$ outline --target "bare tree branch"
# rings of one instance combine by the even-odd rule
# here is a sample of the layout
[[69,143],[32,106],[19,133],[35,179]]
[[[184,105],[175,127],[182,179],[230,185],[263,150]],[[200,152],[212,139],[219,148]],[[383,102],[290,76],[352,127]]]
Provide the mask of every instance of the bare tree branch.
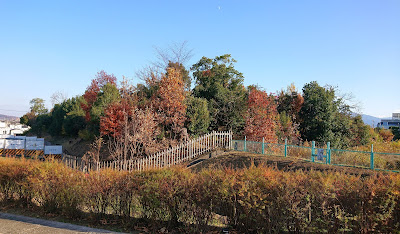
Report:
[[53,93],[50,99],[51,99],[52,106],[56,105],[54,104],[59,104],[66,100],[68,97],[68,95],[63,91],[55,91],[57,92]]
[[166,67],[168,67],[169,62],[178,63],[184,65],[193,57],[193,49],[188,49],[188,42],[186,41],[181,42],[183,43],[176,43],[176,42],[171,45],[169,45],[167,49],[162,49],[158,47],[154,46],[155,52],[156,50],[157,61],[153,63],[154,66],[160,69],[165,70]]

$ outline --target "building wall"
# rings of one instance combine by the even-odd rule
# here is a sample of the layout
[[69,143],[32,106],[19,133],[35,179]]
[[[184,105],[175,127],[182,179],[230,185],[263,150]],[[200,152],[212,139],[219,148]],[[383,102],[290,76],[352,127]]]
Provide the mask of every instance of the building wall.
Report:
[[388,129],[391,127],[400,127],[400,120],[390,119],[391,120],[386,120],[382,119],[380,123],[378,123],[377,127]]
[[22,125],[23,124],[11,124],[4,122],[0,122],[0,135],[3,134],[14,135],[18,134],[22,134],[26,131],[30,129],[30,127]]

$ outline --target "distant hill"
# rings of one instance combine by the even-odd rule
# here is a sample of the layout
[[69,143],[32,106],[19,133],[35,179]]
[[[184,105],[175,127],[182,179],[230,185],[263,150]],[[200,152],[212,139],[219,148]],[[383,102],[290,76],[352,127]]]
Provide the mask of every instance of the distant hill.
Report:
[[368,115],[362,114],[361,117],[362,115],[362,120],[363,120],[365,124],[370,125],[372,127],[376,127],[377,125],[381,120],[381,118],[376,117]]
[[13,116],[11,116],[0,114],[0,121],[19,121],[19,117]]

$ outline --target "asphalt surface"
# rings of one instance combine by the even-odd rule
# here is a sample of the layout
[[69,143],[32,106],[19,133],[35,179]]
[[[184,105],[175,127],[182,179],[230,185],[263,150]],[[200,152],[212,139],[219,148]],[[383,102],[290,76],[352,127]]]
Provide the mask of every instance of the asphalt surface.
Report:
[[111,231],[99,229],[92,228],[71,224],[54,221],[45,220],[41,219],[12,214],[4,213],[0,212],[0,234],[21,234],[26,233],[33,234],[37,233],[44,234],[61,234],[84,233],[117,233]]

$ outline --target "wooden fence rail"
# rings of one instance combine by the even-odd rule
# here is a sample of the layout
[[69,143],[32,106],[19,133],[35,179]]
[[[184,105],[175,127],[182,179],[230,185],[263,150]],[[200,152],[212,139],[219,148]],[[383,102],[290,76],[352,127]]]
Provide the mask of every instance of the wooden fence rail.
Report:
[[63,162],[68,166],[83,171],[98,170],[108,168],[112,168],[118,170],[125,170],[132,171],[136,170],[141,171],[156,168],[161,168],[173,166],[190,160],[198,156],[209,152],[218,148],[232,148],[232,132],[215,132],[215,131],[194,139],[189,140],[176,146],[164,150],[144,158],[140,158],[122,161],[113,161],[91,162],[85,161],[78,157],[63,154]]

